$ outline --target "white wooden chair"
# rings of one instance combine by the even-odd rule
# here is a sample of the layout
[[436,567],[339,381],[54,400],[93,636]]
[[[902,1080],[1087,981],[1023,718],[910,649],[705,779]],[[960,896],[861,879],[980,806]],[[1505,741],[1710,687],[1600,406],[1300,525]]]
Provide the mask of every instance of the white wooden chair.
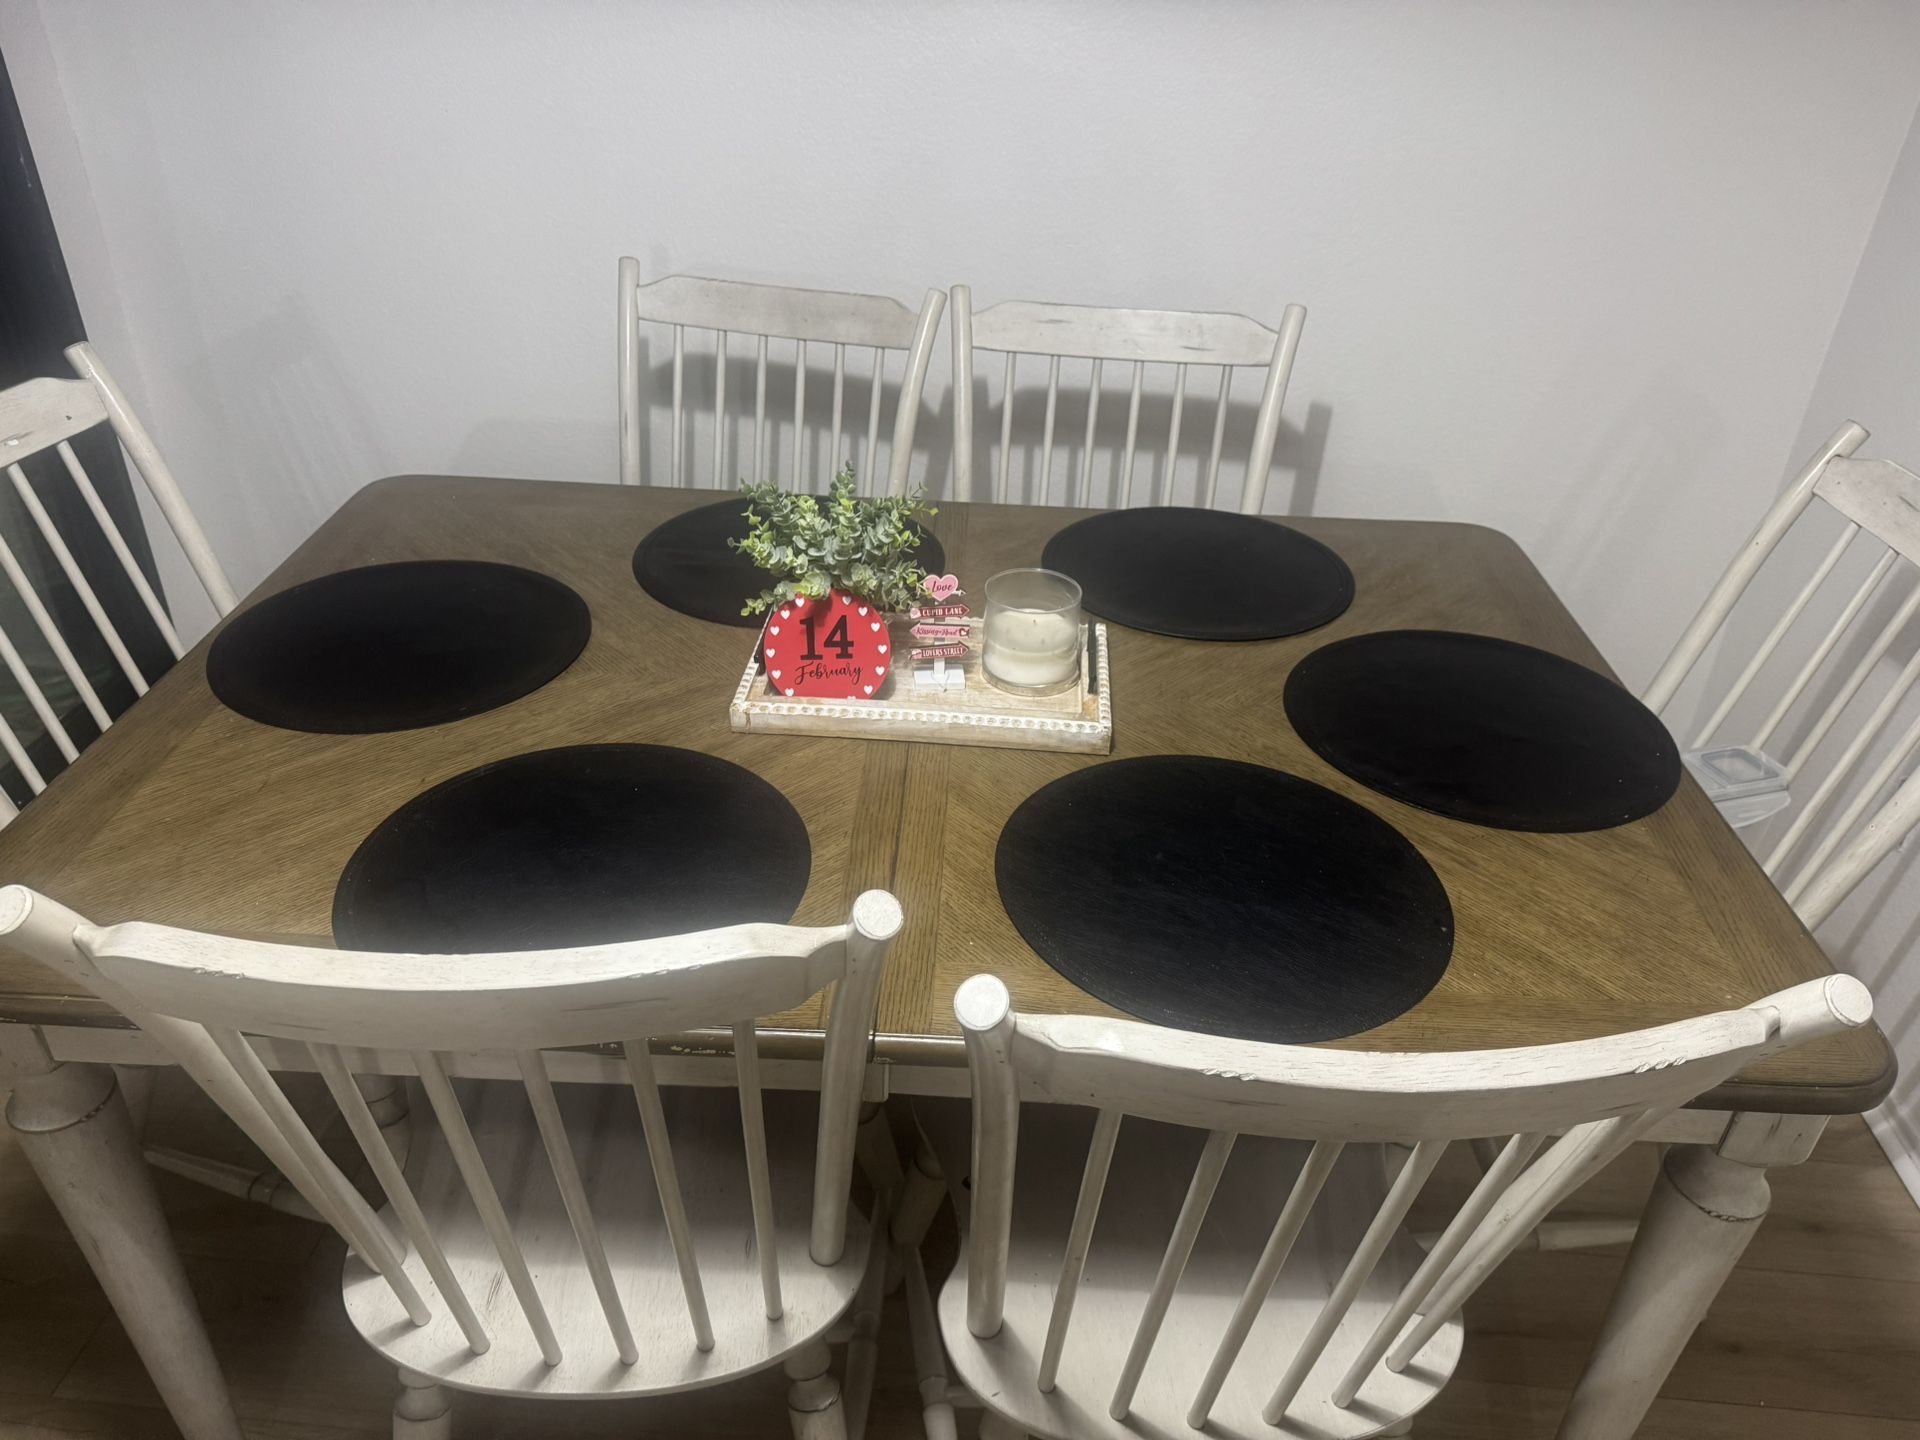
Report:
[[1173,380],[1165,455],[1166,503],[1172,503],[1191,367],[1217,367],[1220,375],[1212,409],[1210,449],[1195,482],[1193,504],[1209,509],[1214,506],[1235,368],[1248,366],[1265,372],[1238,504],[1239,512],[1257,516],[1263,509],[1287,386],[1307,314],[1301,305],[1288,305],[1277,331],[1243,315],[1102,308],[1008,300],[975,312],[968,285],[952,288],[954,494],[957,498],[982,499],[973,488],[975,351],[1004,353],[998,450],[993,469],[993,501],[1010,501],[1017,363],[1021,356],[1047,357],[1047,381],[1037,470],[1027,475],[1039,504],[1050,500],[1062,357],[1089,360],[1082,457],[1077,482],[1067,476],[1065,503],[1083,506],[1100,502],[1091,498],[1104,368],[1108,361],[1131,366],[1127,419],[1116,506],[1131,506],[1144,377],[1148,366],[1172,366]]
[[[965,1036],[973,1096],[970,1186],[957,1192],[963,1256],[938,1301],[938,1344],[907,1200],[896,1213],[930,1438],[953,1434],[944,1364],[987,1409],[982,1436],[1104,1440],[1203,1433],[1216,1437],[1356,1437],[1410,1434],[1413,1416],[1445,1385],[1461,1353],[1460,1308],[1560,1200],[1670,1113],[1767,1053],[1868,1022],[1872,1001],[1857,979],[1831,975],[1730,1011],[1649,1030],[1571,1044],[1458,1054],[1367,1054],[1224,1040],[1115,1019],[1016,1015],[1004,984],[984,974],[962,984],[954,1006]],[[1499,1156],[1424,1255],[1401,1224],[1449,1144],[1496,1136]],[[1410,1147],[1396,1174],[1385,1142]]]
[[1825,545],[1811,573],[1750,653],[1716,651],[1721,663],[1741,666],[1698,726],[1680,736],[1689,766],[1735,825],[1753,825],[1778,812],[1792,810],[1760,847],[1765,867],[1809,927],[1817,926],[1920,817],[1920,793],[1882,802],[1891,779],[1920,749],[1920,713],[1889,744],[1884,738],[1920,680],[1920,646],[1881,690],[1871,682],[1920,609],[1920,477],[1890,461],[1855,458],[1869,432],[1850,421],[1835,431],[1766,514],[1700,608],[1642,698],[1655,711],[1671,710],[1683,683],[1728,629],[1737,605],[1790,534]]
[[[64,351],[78,378],[44,377],[26,381],[0,393],[0,460],[39,540],[137,697],[145,693],[152,678],[142,671],[51,513],[70,507],[47,499],[61,472],[39,467],[31,478],[22,464],[49,449],[56,451],[66,480],[85,506],[162,640],[176,659],[184,652],[180,637],[70,442],[98,425],[108,425],[155,502],[217,611],[224,616],[237,604],[236,594],[154,443],[89,345],[81,342]],[[43,643],[96,727],[103,732],[113,719],[56,618],[51,572],[38,556],[0,537],[0,566]],[[0,659],[64,763],[77,759],[78,747],[66,723],[36,677],[16,638],[0,627]],[[43,791],[49,779],[13,728],[0,716],[0,745],[34,796]],[[0,792],[0,825],[18,813],[14,800]],[[38,572],[48,583],[37,589],[30,575]]]
[[[747,925],[673,938],[547,952],[453,956],[362,954],[250,942],[137,923],[98,928],[34,891],[0,890],[0,936],[109,999],[163,1046],[351,1245],[342,1287],[352,1323],[402,1374],[394,1436],[438,1440],[450,1433],[450,1388],[550,1398],[618,1398],[709,1386],[784,1361],[793,1433],[802,1440],[857,1436],[863,1396],[843,1406],[824,1340],[880,1257],[869,1226],[848,1201],[863,1077],[884,956],[903,919],[888,893],[862,894],[847,924],[823,928]],[[818,1094],[763,1093],[755,1018],[797,1005],[834,984]],[[321,1147],[268,1070],[273,1061],[318,1069],[389,1202],[377,1215]],[[718,1024],[731,1028],[739,1088],[660,1087],[647,1037]],[[403,1175],[353,1079],[354,1071],[415,1075],[425,1098]],[[453,1078],[477,1073],[515,1076],[519,1084]]]
[[[926,374],[946,296],[929,288],[917,315],[892,297],[794,288],[675,275],[642,284],[638,259],[624,256],[619,263],[619,392],[622,483],[679,486],[700,484],[688,422],[687,331],[694,331],[697,361],[702,331],[713,335],[709,483],[716,490],[772,479],[767,386],[770,340],[793,341],[793,396],[789,488],[823,490],[826,479],[859,453],[845,415],[849,349],[869,351],[863,462],[856,467],[863,493],[876,493],[882,400],[891,350],[904,353],[893,418],[886,494],[905,494]],[[671,330],[671,374],[667,470],[648,476],[641,347],[643,323]],[[735,341],[752,341],[755,369],[753,449],[729,462],[728,361]],[[821,459],[809,459],[808,345],[832,346],[831,422],[816,434],[827,446]]]

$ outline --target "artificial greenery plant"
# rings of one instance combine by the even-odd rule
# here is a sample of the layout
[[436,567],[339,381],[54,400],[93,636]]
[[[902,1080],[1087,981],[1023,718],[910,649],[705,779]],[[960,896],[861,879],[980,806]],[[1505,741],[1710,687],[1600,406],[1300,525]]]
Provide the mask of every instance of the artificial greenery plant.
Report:
[[824,597],[832,587],[857,595],[890,613],[904,610],[918,598],[924,573],[911,553],[921,534],[914,522],[937,513],[923,506],[923,490],[900,496],[858,497],[853,467],[849,463],[837,473],[825,497],[785,492],[772,482],[743,486],[750,532],[744,540],[729,539],[728,544],[778,578],[772,586],[745,604],[741,613],[752,616],[794,596]]

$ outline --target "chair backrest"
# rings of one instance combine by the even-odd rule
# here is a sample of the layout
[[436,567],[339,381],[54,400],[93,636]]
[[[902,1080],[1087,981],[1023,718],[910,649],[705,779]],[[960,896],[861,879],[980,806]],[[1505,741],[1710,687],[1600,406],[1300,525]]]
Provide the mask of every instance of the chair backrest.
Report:
[[899,904],[883,891],[862,894],[845,925],[821,928],[745,925],[679,937],[542,952],[454,956],[367,954],[251,942],[141,923],[97,927],[33,890],[0,889],[0,936],[115,1004],[170,1053],[388,1283],[416,1326],[434,1318],[378,1218],[321,1147],[246,1037],[266,1037],[305,1046],[438,1290],[476,1354],[491,1344],[471,1298],[464,1293],[352,1077],[350,1052],[398,1052],[425,1090],[462,1180],[549,1366],[563,1359],[555,1331],[449,1079],[448,1053],[503,1052],[525,1085],[547,1157],[618,1354],[632,1364],[635,1346],[554,1097],[546,1050],[618,1042],[622,1048],[698,1348],[712,1349],[713,1332],[677,1180],[648,1037],[719,1024],[732,1028],[765,1313],[781,1314],[755,1019],[799,1004],[831,984],[836,986],[825,1040],[810,1246],[816,1264],[835,1265],[842,1255],[862,1079],[886,949],[903,923]]
[[[152,678],[142,671],[55,520],[55,512],[72,515],[76,507],[52,492],[64,479],[90,515],[162,640],[177,660],[184,650],[172,622],[72,445],[73,438],[104,424],[109,427],[156,503],[216,609],[224,615],[237,604],[235,593],[160,453],[89,345],[81,342],[64,351],[78,378],[42,377],[0,391],[0,460],[40,542],[136,695],[144,694]],[[61,608],[50,588],[53,573],[39,555],[0,536],[0,566],[38,636],[31,644],[46,646],[95,725],[104,732],[113,719],[55,614]],[[35,677],[17,638],[0,626],[0,659],[64,762],[76,759],[79,750],[66,723]],[[0,744],[33,795],[44,789],[48,779],[12,726],[0,715]],[[57,452],[60,468],[40,467],[37,478],[30,478],[23,464],[48,449]],[[0,792],[0,824],[17,813],[13,801]],[[49,584],[37,589],[30,575],[40,573]]]
[[[795,288],[676,275],[642,284],[638,260],[624,256],[619,263],[619,392],[622,483],[735,488],[743,479],[755,483],[773,479],[767,388],[770,340],[793,341],[789,488],[820,491],[842,464],[856,459],[855,431],[846,423],[848,349],[869,351],[863,462],[856,467],[863,494],[879,492],[876,470],[888,352],[903,353],[893,418],[885,494],[905,494],[926,373],[947,296],[929,288],[918,315],[891,297]],[[671,391],[667,471],[648,476],[641,349],[642,324],[671,328]],[[729,363],[735,341],[754,346],[753,450],[727,463]],[[693,462],[688,420],[687,331],[695,332],[695,364],[702,360],[702,333],[711,335],[711,454],[707,468]],[[832,347],[830,420],[823,429],[807,404],[809,344]],[[826,446],[819,459],[809,459],[808,429]]]
[[1104,1018],[1016,1015],[1003,983],[983,974],[962,984],[954,1006],[965,1036],[975,1105],[967,1302],[969,1329],[982,1339],[999,1333],[1003,1318],[1020,1101],[1027,1098],[1092,1107],[1098,1114],[1037,1373],[1042,1391],[1054,1382],[1121,1118],[1128,1115],[1207,1130],[1208,1136],[1108,1408],[1115,1419],[1124,1418],[1236,1137],[1243,1134],[1311,1141],[1312,1148],[1189,1407],[1187,1422],[1201,1428],[1343,1146],[1356,1142],[1406,1142],[1412,1151],[1296,1353],[1291,1356],[1263,1414],[1278,1425],[1451,1141],[1506,1136],[1501,1151],[1332,1391],[1332,1403],[1344,1407],[1383,1358],[1396,1371],[1428,1342],[1551,1208],[1661,1119],[1765,1053],[1868,1022],[1872,1000],[1859,981],[1839,975],[1797,986],[1740,1009],[1629,1034],[1559,1045],[1457,1054],[1367,1054],[1228,1040]]
[[982,499],[973,489],[975,351],[1004,353],[998,449],[993,469],[992,500],[1004,504],[1010,499],[1017,361],[1023,355],[1047,357],[1047,382],[1037,469],[1028,472],[1038,504],[1049,502],[1062,358],[1089,361],[1082,456],[1077,483],[1069,475],[1063,488],[1065,504],[1090,505],[1104,367],[1108,361],[1130,365],[1129,404],[1115,505],[1131,505],[1144,378],[1148,366],[1173,368],[1170,410],[1165,449],[1165,503],[1173,500],[1190,369],[1195,365],[1220,369],[1206,460],[1196,477],[1193,504],[1210,509],[1214,505],[1234,373],[1241,366],[1265,371],[1238,506],[1242,513],[1259,514],[1263,508],[1286,389],[1306,318],[1302,305],[1288,305],[1277,331],[1243,315],[1101,308],[1008,300],[975,312],[969,286],[955,285],[952,292],[954,495],[963,499]]
[[[1849,421],[1832,434],[1768,511],[1708,596],[1642,698],[1656,712],[1667,708],[1789,534],[1839,523],[1831,537],[1805,535],[1826,545],[1816,564],[1751,654],[1735,655],[1741,666],[1700,725],[1680,737],[1691,761],[1706,755],[1717,766],[1730,757],[1748,773],[1774,776],[1793,801],[1782,830],[1763,850],[1765,868],[1810,928],[1821,922],[1920,816],[1920,796],[1897,806],[1880,800],[1896,772],[1920,749],[1920,714],[1887,746],[1882,739],[1920,680],[1920,645],[1883,691],[1869,683],[1920,608],[1920,477],[1889,461],[1854,458],[1869,432]],[[1775,571],[1789,568],[1784,552]],[[1889,822],[1903,825],[1888,838]]]

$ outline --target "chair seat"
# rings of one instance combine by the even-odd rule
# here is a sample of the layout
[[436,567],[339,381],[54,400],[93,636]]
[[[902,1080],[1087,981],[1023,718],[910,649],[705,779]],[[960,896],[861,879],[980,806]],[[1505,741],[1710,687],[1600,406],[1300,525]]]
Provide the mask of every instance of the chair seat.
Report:
[[[736,1090],[672,1086],[661,1093],[716,1343],[708,1353],[698,1351],[632,1092],[616,1085],[568,1084],[555,1087],[561,1112],[638,1350],[638,1364],[621,1364],[548,1164],[525,1091],[516,1083],[460,1081],[455,1089],[562,1346],[561,1364],[546,1365],[422,1091],[412,1085],[413,1142],[406,1173],[430,1225],[493,1342],[485,1354],[474,1355],[416,1252],[406,1245],[406,1269],[435,1314],[430,1324],[416,1328],[383,1280],[354,1254],[345,1264],[343,1293],[349,1316],[368,1342],[393,1363],[457,1388],[501,1394],[586,1398],[662,1393],[714,1384],[768,1366],[824,1332],[850,1307],[866,1265],[867,1222],[850,1213],[844,1257],[830,1268],[812,1263],[809,1244],[818,1096],[808,1093],[766,1091],[764,1104],[784,1315],[766,1321]],[[400,1234],[390,1208],[382,1216]]]
[[[1459,1359],[1462,1331],[1457,1319],[1445,1326],[1400,1375],[1378,1366],[1345,1410],[1332,1405],[1329,1394],[1424,1256],[1405,1229],[1397,1235],[1279,1425],[1267,1425],[1259,1414],[1385,1196],[1390,1179],[1385,1146],[1352,1144],[1337,1164],[1230,1373],[1203,1432],[1188,1427],[1185,1416],[1309,1148],[1306,1144],[1243,1136],[1237,1141],[1125,1420],[1111,1420],[1108,1405],[1205,1137],[1200,1131],[1129,1118],[1122,1125],[1054,1391],[1038,1390],[1037,1372],[1095,1115],[1086,1108],[1031,1104],[1022,1108],[1004,1323],[998,1335],[982,1341],[967,1329],[966,1251],[939,1299],[940,1324],[954,1373],[993,1410],[1030,1434],[1076,1440],[1193,1440],[1193,1436],[1359,1440],[1391,1427],[1421,1409],[1447,1381]],[[965,1174],[964,1150],[936,1133],[938,1123],[925,1127],[953,1177]]]

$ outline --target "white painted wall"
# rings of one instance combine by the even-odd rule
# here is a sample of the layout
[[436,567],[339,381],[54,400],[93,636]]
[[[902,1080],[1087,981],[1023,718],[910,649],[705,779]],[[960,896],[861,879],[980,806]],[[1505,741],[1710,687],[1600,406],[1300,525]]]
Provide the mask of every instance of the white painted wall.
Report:
[[[0,0],[0,40],[40,27],[53,82],[22,87],[37,148],[72,147],[47,186],[68,243],[99,241],[79,285],[90,320],[118,306],[119,363],[239,584],[252,584],[362,482],[409,469],[612,480],[615,472],[612,304],[615,256],[630,250],[649,266],[897,293],[968,279],[980,304],[1007,296],[1248,311],[1269,318],[1295,298],[1312,308],[1287,418],[1326,408],[1325,457],[1298,497],[1320,513],[1452,517],[1506,528],[1535,556],[1629,681],[1641,682],[1777,478],[1920,92],[1920,9],[1893,0],[1672,4],[1065,5],[667,4]],[[921,435],[937,481],[948,443],[937,419]]]
[[[1808,453],[1844,419],[1856,419],[1873,433],[1860,454],[1885,457],[1920,471],[1920,121],[1916,121],[1898,162],[1801,425],[1795,450]],[[1893,1097],[1874,1118],[1876,1130],[1920,1200],[1920,872],[1915,860],[1920,844],[1910,840],[1821,928],[1820,939],[1838,964],[1860,976],[1874,990],[1879,1021],[1894,1042],[1903,1069]],[[1882,689],[1914,652],[1920,634],[1909,634],[1896,643],[1883,665]],[[1887,728],[1897,734],[1917,707],[1910,703]]]

